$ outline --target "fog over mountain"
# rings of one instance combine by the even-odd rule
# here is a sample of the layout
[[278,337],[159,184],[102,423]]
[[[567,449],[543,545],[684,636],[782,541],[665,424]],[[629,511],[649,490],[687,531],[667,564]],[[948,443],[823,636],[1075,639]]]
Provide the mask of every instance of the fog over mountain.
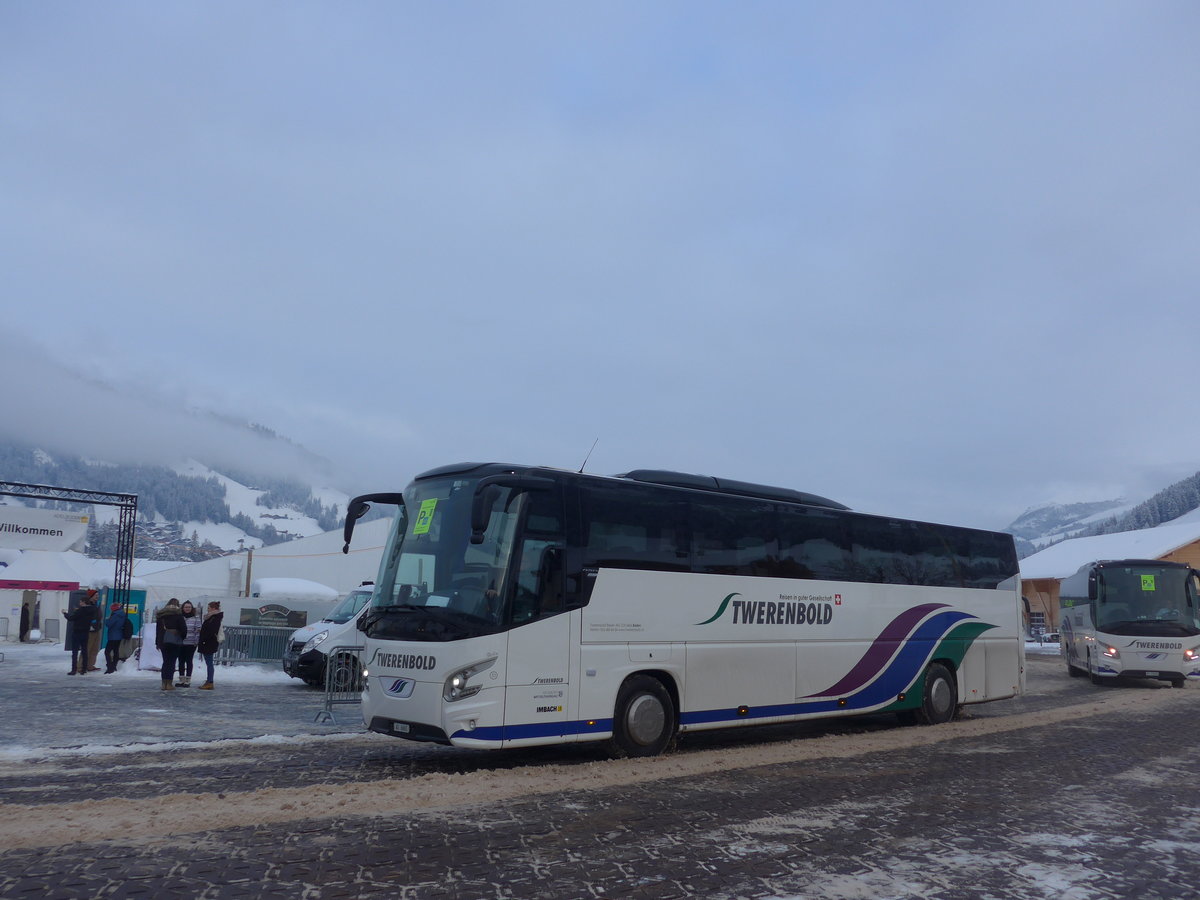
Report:
[[[269,424],[252,422],[197,406],[186,391],[172,384],[169,374],[156,381],[118,382],[107,377],[102,360],[90,355],[81,359],[79,370],[67,368],[38,353],[38,349],[8,336],[0,338],[0,383],[5,385],[0,413],[0,440],[114,463],[180,465],[193,458],[208,465],[278,477],[294,477],[312,485],[336,484],[349,478],[345,465],[311,451],[274,431]],[[248,391],[254,378],[247,374]]]
[[[373,490],[401,488],[415,472],[401,460],[371,451],[381,443],[362,440],[363,432],[349,422],[344,432],[322,433],[319,452],[276,430],[274,421],[255,422],[200,402],[204,386],[184,386],[170,373],[117,380],[105,364],[105,354],[90,352],[68,366],[54,361],[43,349],[7,335],[0,337],[0,384],[5,385],[0,413],[0,444],[111,464],[160,467],[199,482],[215,476],[223,482],[222,495],[232,499],[227,525],[240,513],[256,521],[255,527],[212,530],[196,536],[224,550],[237,549],[237,538],[271,541],[310,532],[317,521],[330,528],[330,513],[320,514],[318,506],[335,507],[339,498]],[[1160,466],[1150,464],[1124,472],[1125,487],[1114,486],[1114,499],[1072,499],[1070,488],[1062,490],[1063,500],[1030,507],[1004,529],[1015,535],[1023,556],[1065,539],[1105,530],[1151,527],[1200,506],[1200,476],[1190,475],[1154,493],[1166,479]],[[261,503],[266,490],[248,482],[274,486],[290,481],[288,507],[309,522],[271,534],[262,516],[288,515],[271,509],[272,497]],[[205,531],[196,518],[174,520],[186,539],[192,531]],[[129,486],[78,484],[66,486],[129,491]],[[253,364],[247,361],[246,392],[253,393]],[[0,479],[23,480],[11,472],[0,471]],[[231,408],[252,408],[233,399]]]

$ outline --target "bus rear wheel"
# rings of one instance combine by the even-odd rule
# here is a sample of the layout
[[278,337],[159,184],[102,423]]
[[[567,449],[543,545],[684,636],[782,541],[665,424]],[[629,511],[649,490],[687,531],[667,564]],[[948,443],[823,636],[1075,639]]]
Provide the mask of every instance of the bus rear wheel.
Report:
[[619,758],[656,756],[666,751],[674,741],[676,733],[676,714],[675,705],[666,687],[658,679],[645,675],[630,677],[624,684],[618,694],[613,722],[613,736],[608,745],[610,754]]
[[914,711],[916,721],[922,724],[936,725],[952,721],[957,711],[957,687],[953,674],[944,664],[934,662],[927,667],[925,674],[922,705]]

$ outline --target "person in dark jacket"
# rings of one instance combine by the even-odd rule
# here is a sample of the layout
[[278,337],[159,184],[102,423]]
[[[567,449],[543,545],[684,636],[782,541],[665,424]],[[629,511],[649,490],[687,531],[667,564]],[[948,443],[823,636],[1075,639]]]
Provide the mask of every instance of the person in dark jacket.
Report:
[[113,602],[110,608],[110,613],[105,622],[105,635],[106,641],[104,651],[106,665],[105,674],[111,674],[116,672],[120,659],[119,652],[121,642],[124,638],[124,630],[128,616],[119,602]]
[[89,593],[93,618],[90,624],[87,646],[87,671],[92,672],[100,671],[96,663],[102,644],[102,636],[104,617],[102,606],[102,601],[97,590],[91,589]]
[[70,626],[70,648],[72,656],[71,668],[68,675],[86,674],[88,668],[87,663],[87,652],[90,629],[95,617],[96,611],[93,601],[88,597],[83,597],[74,611],[62,611]]
[[214,690],[214,656],[219,648],[223,616],[219,601],[211,601],[208,605],[199,634],[198,650],[205,662],[207,668],[206,681],[199,687],[203,690]]
[[176,683],[176,687],[190,687],[190,683],[193,672],[194,658],[199,640],[202,619],[191,600],[183,602],[181,609],[186,625],[186,632],[178,661],[179,679]]
[[187,631],[187,625],[180,608],[178,598],[171,598],[165,606],[157,611],[155,616],[156,628],[155,644],[162,654],[161,681],[161,689],[165,691],[174,690],[173,680],[177,661],[179,657]]

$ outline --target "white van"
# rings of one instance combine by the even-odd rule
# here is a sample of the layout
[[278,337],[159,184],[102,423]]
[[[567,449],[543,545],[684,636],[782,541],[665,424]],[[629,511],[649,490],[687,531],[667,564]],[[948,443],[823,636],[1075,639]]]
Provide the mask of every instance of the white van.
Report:
[[[358,619],[368,610],[374,583],[364,582],[362,586],[353,590],[320,621],[300,628],[292,633],[282,659],[283,669],[289,676],[301,679],[312,686],[324,686],[328,651],[336,647],[361,646],[361,636],[356,627]],[[357,673],[348,673],[348,681],[357,681]]]

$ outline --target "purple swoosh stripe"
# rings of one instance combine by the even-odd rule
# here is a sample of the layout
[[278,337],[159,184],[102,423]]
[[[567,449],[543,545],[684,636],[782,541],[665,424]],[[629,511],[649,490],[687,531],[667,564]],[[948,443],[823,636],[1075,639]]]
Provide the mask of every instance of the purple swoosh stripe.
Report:
[[825,690],[808,697],[820,697],[846,694],[858,689],[878,674],[895,653],[898,643],[911,632],[914,626],[931,612],[948,606],[947,604],[929,603],[908,609],[893,619],[875,640],[852,670],[840,682]]

